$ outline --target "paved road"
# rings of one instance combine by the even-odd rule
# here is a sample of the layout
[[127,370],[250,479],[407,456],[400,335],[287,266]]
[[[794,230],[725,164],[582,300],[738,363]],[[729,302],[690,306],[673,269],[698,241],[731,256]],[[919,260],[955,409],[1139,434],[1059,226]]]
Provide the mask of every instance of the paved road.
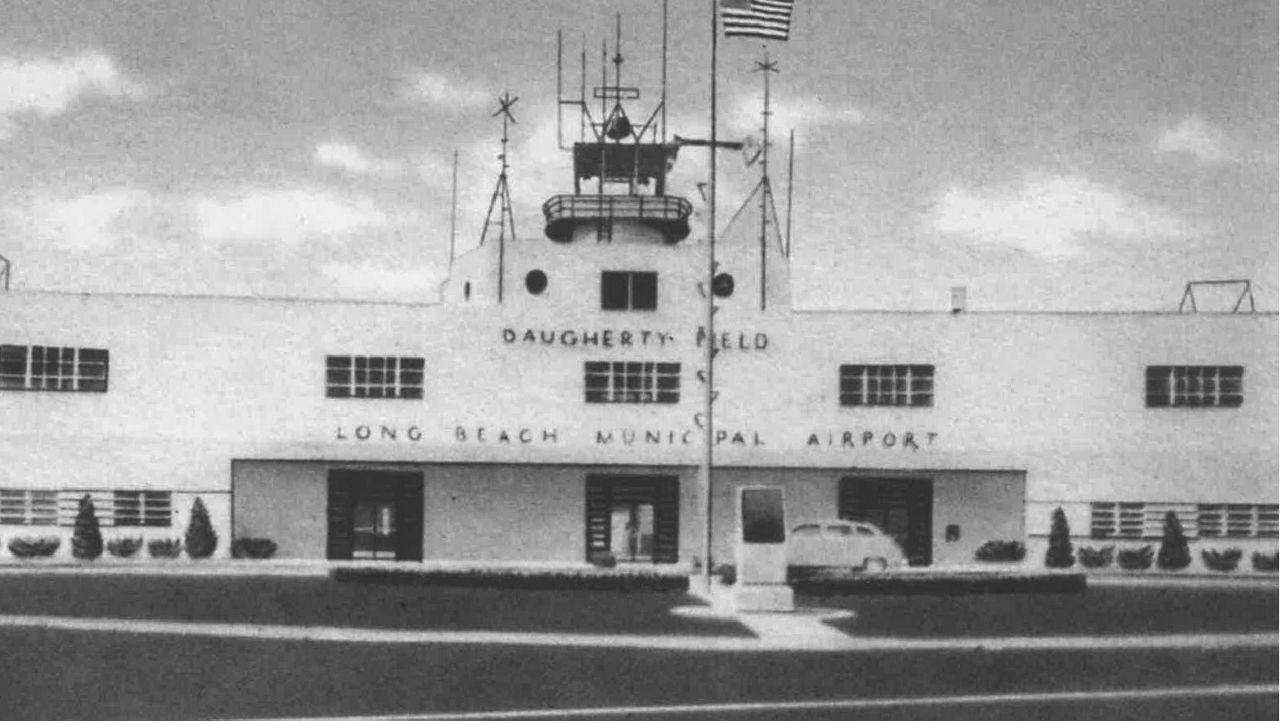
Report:
[[[0,590],[0,608],[13,623],[0,625],[0,719],[75,719],[276,718],[498,712],[485,718],[536,718],[523,712],[538,709],[617,709],[616,713],[586,713],[580,718],[792,718],[1157,719],[1276,718],[1280,661],[1275,642],[1275,590],[1227,588],[1210,595],[1178,595],[1189,589],[1118,589],[1065,596],[822,599],[823,604],[849,605],[863,623],[825,631],[852,642],[871,630],[881,640],[897,629],[906,643],[863,649],[721,651],[755,643],[743,627],[719,625],[728,633],[673,637],[699,620],[666,617],[665,607],[689,601],[678,595],[477,593],[365,589],[361,592],[261,578],[250,585],[120,585],[79,578],[64,586],[42,577],[8,578]],[[386,612],[415,617],[420,633],[471,633],[467,628],[507,631],[520,627],[521,609],[528,609],[529,630],[628,633],[635,643],[626,647],[598,641],[574,647],[480,643],[299,640],[287,634],[272,635],[242,626],[242,637],[178,635],[165,625],[178,621],[266,622],[361,627],[364,634],[387,632],[366,616]],[[1160,641],[1172,628],[1222,641],[1224,632],[1264,632],[1270,635],[1234,647],[1196,642],[1167,646],[1093,648],[1083,634],[1122,631]],[[978,646],[974,636],[1038,628],[1063,631],[1082,643],[1041,648]],[[31,615],[55,612],[93,631],[32,627]],[[663,637],[635,633],[635,627],[660,616]],[[144,634],[107,611],[158,627]],[[684,639],[664,649],[645,645],[657,638]],[[1176,614],[1153,626],[1145,620],[1153,613]],[[256,593],[259,604],[235,600]]]
[[[382,645],[206,638],[9,628],[0,630],[4,659],[0,672],[6,718],[118,718],[291,717],[719,703],[1062,692],[1274,683],[1280,670],[1275,649],[1103,651],[897,652],[842,654],[676,652],[633,649],[536,648],[493,645]],[[1258,705],[1274,711],[1274,693],[1259,699],[1197,700],[1199,706],[1223,711]],[[896,718],[929,717],[937,708],[915,708]],[[1169,703],[1156,701],[1151,708],[1167,708]]]

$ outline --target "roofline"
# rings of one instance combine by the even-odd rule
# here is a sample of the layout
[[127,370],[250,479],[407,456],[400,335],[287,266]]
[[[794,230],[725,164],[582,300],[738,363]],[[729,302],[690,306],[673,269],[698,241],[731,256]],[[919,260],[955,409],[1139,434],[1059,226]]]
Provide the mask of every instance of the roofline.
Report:
[[403,301],[293,296],[265,296],[222,294],[164,293],[105,291],[104,292],[72,291],[41,289],[11,289],[7,294],[0,292],[0,303],[6,295],[43,295],[69,297],[127,298],[185,300],[222,300],[279,303],[318,303],[339,305],[413,307],[433,307],[442,305],[442,301]]
[[[809,315],[890,315],[913,316],[1056,316],[1072,317],[1083,316],[1147,316],[1280,317],[1280,311],[1264,310],[1245,312],[1217,311],[1180,312],[1176,310],[1030,310],[1007,309],[985,310],[968,309],[957,312],[941,309],[812,308],[793,308],[791,313]],[[275,303],[299,303],[381,307],[430,308],[444,306],[443,301],[403,301],[293,296],[259,296],[247,295],[127,292],[106,291],[100,292],[39,289],[12,289],[6,293],[0,292],[0,303],[6,295],[157,299],[165,299],[181,301],[218,300]]]

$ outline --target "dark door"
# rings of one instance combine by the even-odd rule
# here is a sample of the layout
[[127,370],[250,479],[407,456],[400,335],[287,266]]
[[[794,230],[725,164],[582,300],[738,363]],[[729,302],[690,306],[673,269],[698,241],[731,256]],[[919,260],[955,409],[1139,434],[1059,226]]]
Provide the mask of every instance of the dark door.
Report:
[[361,559],[422,560],[423,530],[423,482],[421,473],[353,470],[332,470],[328,479],[328,527],[327,558],[337,560]]
[[903,549],[911,566],[929,566],[932,561],[932,527],[933,479],[905,478],[845,478],[840,481],[838,504],[839,518],[870,522],[895,539]]
[[587,558],[593,561],[610,554],[617,562],[674,563],[678,560],[679,494],[678,478],[672,476],[630,475],[591,475],[586,479],[586,518]]

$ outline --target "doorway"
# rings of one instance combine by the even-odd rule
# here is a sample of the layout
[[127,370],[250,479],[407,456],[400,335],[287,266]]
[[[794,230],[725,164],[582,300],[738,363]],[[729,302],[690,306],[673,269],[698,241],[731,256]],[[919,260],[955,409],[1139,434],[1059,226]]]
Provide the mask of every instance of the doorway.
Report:
[[841,479],[839,487],[838,512],[841,519],[863,521],[874,524],[897,541],[907,556],[910,566],[928,566],[932,564],[933,544],[932,532],[933,480],[926,478],[861,478],[848,477]]
[[332,470],[328,479],[328,519],[327,558],[334,560],[373,560],[420,561],[423,557],[423,481],[421,473],[353,470]]
[[591,475],[586,478],[586,535],[588,560],[594,562],[607,558],[619,563],[674,563],[678,560],[679,488],[677,477],[656,475]]

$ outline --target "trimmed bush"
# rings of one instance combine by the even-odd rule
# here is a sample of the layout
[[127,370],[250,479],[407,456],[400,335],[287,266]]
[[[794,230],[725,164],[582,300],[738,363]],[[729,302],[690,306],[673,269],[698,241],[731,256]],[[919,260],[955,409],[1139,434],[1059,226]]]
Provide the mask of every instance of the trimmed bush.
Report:
[[1265,571],[1276,572],[1280,566],[1280,553],[1266,554],[1259,552],[1254,552],[1251,557],[1253,569],[1257,571]]
[[1187,567],[1191,563],[1191,558],[1186,537],[1176,513],[1170,510],[1165,515],[1162,539],[1156,560],[1158,567],[1164,570],[1179,570]]
[[720,577],[722,583],[726,585],[733,585],[736,581],[736,568],[735,564],[724,563],[716,565],[713,569],[712,575]]
[[614,568],[617,564],[616,558],[612,552],[608,551],[598,551],[592,553],[587,561],[596,567],[605,568]]
[[277,543],[267,538],[240,538],[233,541],[231,547],[232,557],[237,558],[266,559],[271,557],[277,549]]
[[1117,557],[1117,564],[1122,568],[1128,570],[1144,570],[1150,568],[1154,558],[1154,554],[1152,546],[1149,545],[1137,548],[1127,548],[1119,550]]
[[124,537],[112,539],[106,543],[107,551],[113,556],[123,558],[128,558],[133,556],[141,549],[143,542],[141,537]]
[[1228,572],[1236,569],[1242,557],[1242,551],[1238,548],[1231,548],[1226,550],[1208,549],[1202,550],[1201,554],[1204,564],[1209,568],[1217,571]]
[[206,558],[212,555],[217,546],[218,537],[212,526],[207,510],[201,499],[197,497],[194,502],[184,540],[188,556],[194,559]]
[[1022,561],[1026,554],[1026,549],[1024,544],[1016,540],[991,540],[979,547],[975,553],[975,560],[986,562],[1015,562]]
[[339,582],[373,584],[409,584],[448,587],[484,587],[535,590],[676,591],[688,591],[689,576],[644,569],[628,569],[624,572],[592,568],[553,570],[531,569],[401,569],[339,566],[330,570],[330,577]]
[[1069,568],[1075,565],[1075,561],[1068,523],[1063,509],[1059,506],[1053,513],[1048,547],[1045,558],[1045,566],[1051,568]]
[[1087,568],[1102,568],[1110,566],[1114,560],[1115,552],[1115,545],[1111,545],[1099,548],[1086,547],[1082,546],[1078,551],[1078,555],[1081,565]]
[[9,540],[7,546],[9,550],[15,557],[23,559],[52,556],[60,546],[62,539],[52,536],[46,537],[15,537]]
[[1018,573],[968,572],[939,571],[931,573],[818,576],[790,581],[794,593],[816,596],[860,594],[873,595],[965,595],[1011,593],[1073,593],[1085,591],[1087,584],[1086,574],[1080,572],[1052,572],[1046,571]]
[[182,548],[182,540],[176,539],[153,539],[147,542],[148,552],[152,558],[176,558],[180,555]]
[[103,540],[94,505],[90,496],[86,493],[79,501],[72,540],[72,555],[76,558],[84,560],[93,560],[101,556],[103,549]]

